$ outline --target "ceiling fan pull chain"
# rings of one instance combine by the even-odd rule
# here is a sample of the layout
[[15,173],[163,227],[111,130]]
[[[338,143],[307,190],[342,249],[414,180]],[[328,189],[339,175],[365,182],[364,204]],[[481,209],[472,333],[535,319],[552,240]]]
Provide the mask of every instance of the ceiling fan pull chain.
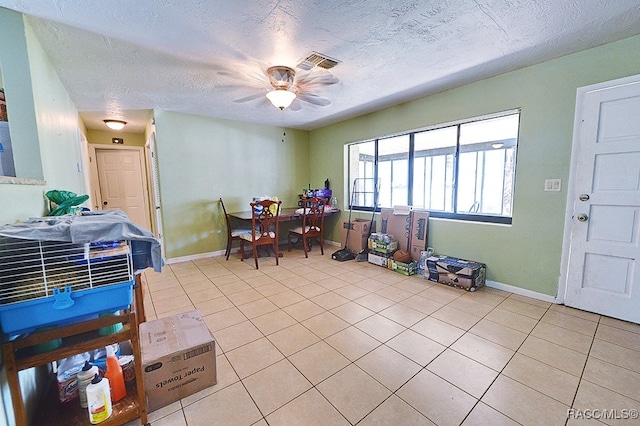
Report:
[[284,143],[285,141],[286,134],[284,124],[284,118],[283,116],[284,112],[282,108],[280,112],[281,116],[281,125],[283,133],[281,142]]

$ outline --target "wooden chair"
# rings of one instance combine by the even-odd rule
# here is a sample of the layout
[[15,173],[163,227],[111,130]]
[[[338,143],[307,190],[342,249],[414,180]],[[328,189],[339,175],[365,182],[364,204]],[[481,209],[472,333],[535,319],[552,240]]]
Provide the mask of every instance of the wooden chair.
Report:
[[222,198],[219,199],[225,217],[227,229],[227,244],[225,254],[227,261],[229,258],[233,241],[240,241],[240,236],[243,234],[252,232],[249,228],[244,229],[242,228],[232,228],[230,218],[227,212],[224,204]]
[[245,258],[245,242],[251,242],[256,268],[258,270],[258,248],[262,246],[271,247],[274,252],[276,260],[276,265],[279,265],[278,236],[279,219],[281,201],[264,200],[250,203],[252,214],[252,228],[246,233],[240,235],[240,251],[243,261]]
[[289,251],[291,251],[292,243],[292,237],[297,237],[297,242],[302,241],[305,257],[308,257],[308,253],[311,249],[311,240],[315,238],[319,240],[320,249],[323,256],[323,240],[324,218],[325,207],[328,199],[315,197],[303,200],[303,207],[302,226],[290,230],[288,235]]

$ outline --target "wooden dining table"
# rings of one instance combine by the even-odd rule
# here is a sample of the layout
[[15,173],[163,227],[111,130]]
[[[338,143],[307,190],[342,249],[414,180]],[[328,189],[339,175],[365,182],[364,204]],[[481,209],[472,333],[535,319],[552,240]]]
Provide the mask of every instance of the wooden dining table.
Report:
[[[290,208],[281,208],[278,220],[281,222],[293,221],[302,219],[302,213],[297,213],[297,211],[301,211],[301,208],[297,207]],[[250,221],[252,218],[252,213],[249,209],[248,211],[235,212],[229,213],[229,216],[241,220]],[[331,215],[340,212],[336,209],[332,209],[330,210],[325,210],[325,216]]]
[[[278,222],[288,222],[293,221],[302,220],[302,215],[300,207],[292,207],[290,208],[281,208],[279,213]],[[237,219],[243,221],[252,221],[252,214],[251,209],[247,211],[234,212],[228,213],[229,217]],[[329,210],[325,210],[325,216],[333,215],[341,211],[337,209],[331,209]],[[281,251],[279,257],[283,257],[283,253]]]

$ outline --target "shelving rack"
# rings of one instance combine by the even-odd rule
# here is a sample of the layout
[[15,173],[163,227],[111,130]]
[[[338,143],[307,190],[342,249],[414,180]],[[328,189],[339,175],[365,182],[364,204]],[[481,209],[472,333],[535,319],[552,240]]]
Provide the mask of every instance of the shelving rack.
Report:
[[[113,411],[110,418],[99,424],[106,426],[121,425],[139,418],[142,425],[147,425],[148,421],[143,380],[138,324],[138,316],[144,321],[144,315],[141,280],[138,274],[136,280],[134,310],[123,311],[119,314],[85,321],[48,331],[39,332],[7,342],[2,344],[2,356],[5,366],[17,426],[27,426],[28,422],[19,382],[19,371],[42,365],[111,344],[130,341],[134,357],[136,381],[127,386],[127,395],[124,399],[113,404]],[[66,426],[90,425],[87,409],[82,409],[77,401],[60,404],[52,388],[38,413],[31,424],[52,426],[57,421]],[[62,339],[62,344],[57,349],[42,353],[33,352],[33,347],[57,339]],[[100,336],[99,329],[112,326],[122,323],[121,331],[105,336]]]

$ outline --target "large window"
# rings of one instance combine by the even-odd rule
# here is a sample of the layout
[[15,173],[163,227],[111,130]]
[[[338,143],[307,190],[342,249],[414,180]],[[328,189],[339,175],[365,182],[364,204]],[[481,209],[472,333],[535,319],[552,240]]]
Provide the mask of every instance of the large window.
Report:
[[[411,205],[415,208],[430,210],[431,216],[502,223],[511,223],[520,110],[506,112],[394,136],[355,143],[348,145],[349,181],[353,182],[357,178],[375,178],[381,183],[376,207],[392,207],[396,205]],[[374,197],[357,191],[349,196],[355,210],[371,210],[374,206]]]

